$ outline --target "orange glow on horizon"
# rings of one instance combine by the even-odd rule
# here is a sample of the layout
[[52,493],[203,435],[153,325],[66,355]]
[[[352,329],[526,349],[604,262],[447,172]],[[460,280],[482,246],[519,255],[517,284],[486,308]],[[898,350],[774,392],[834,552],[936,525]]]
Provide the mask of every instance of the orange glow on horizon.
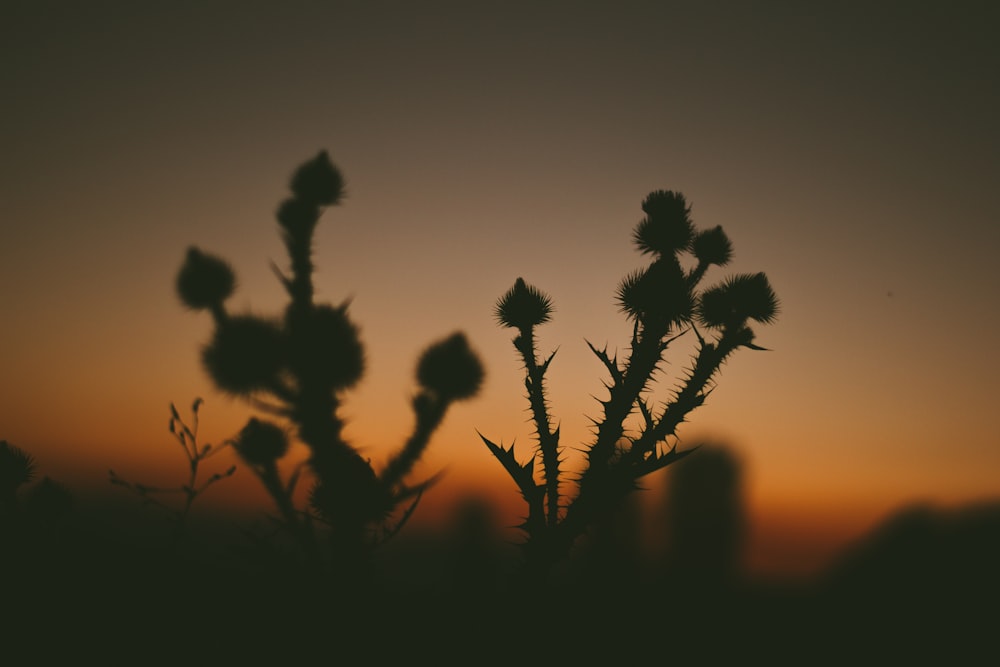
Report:
[[[744,557],[745,566],[752,575],[800,578],[818,574],[839,554],[899,507],[890,494],[832,502],[824,490],[790,486],[787,490],[759,488],[750,468],[745,473],[743,498],[749,522]],[[446,463],[447,443],[434,442],[426,461],[418,466],[414,480],[446,468],[444,479],[425,493],[404,532],[445,531],[460,504],[471,497],[487,501],[494,509],[498,524],[513,542],[521,538],[514,527],[524,519],[526,507],[515,486],[484,447],[470,440],[461,447],[468,450],[461,459]],[[109,466],[98,465],[86,447],[52,450],[39,460],[40,472],[67,485],[86,502],[103,498],[121,504],[139,503],[139,499],[108,483],[108,467],[127,480],[162,487],[176,487],[186,482],[186,464],[179,445],[165,432],[140,453],[131,445],[105,450]],[[228,450],[202,462],[200,481],[236,463],[237,474],[207,491],[196,503],[193,515],[228,513],[236,520],[248,521],[274,511],[272,502],[251,472]],[[647,540],[658,543],[657,532],[660,528],[655,519],[663,499],[663,488],[675,468],[668,468],[647,481],[647,489],[638,493],[640,506],[646,515]],[[211,433],[230,432],[242,425],[239,416],[229,422],[211,423]],[[282,467],[287,472],[306,452],[299,444]],[[210,409],[204,409],[204,422],[218,422]],[[306,485],[301,485],[299,501],[304,502]],[[158,518],[156,509],[150,509],[150,519]]]

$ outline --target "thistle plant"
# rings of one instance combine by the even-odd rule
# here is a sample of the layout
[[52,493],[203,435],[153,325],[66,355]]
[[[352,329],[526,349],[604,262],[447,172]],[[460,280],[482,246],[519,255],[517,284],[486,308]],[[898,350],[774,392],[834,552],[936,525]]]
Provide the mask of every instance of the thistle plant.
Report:
[[[522,525],[524,561],[532,582],[544,579],[553,566],[567,558],[577,540],[639,487],[640,479],[689,455],[695,448],[678,449],[677,427],[712,393],[719,368],[740,348],[759,350],[751,324],[773,323],[778,313],[778,300],[764,273],[732,275],[709,287],[700,286],[710,267],[729,264],[733,246],[721,226],[697,231],[691,221],[689,204],[681,193],[663,190],[650,193],[641,204],[644,216],[634,229],[633,240],[639,252],[652,258],[648,265],[625,276],[618,286],[616,298],[621,311],[632,323],[631,344],[622,358],[586,342],[610,376],[604,383],[608,396],[599,400],[601,415],[592,419],[592,438],[578,448],[583,452],[581,470],[566,467],[566,449],[560,442],[560,428],[551,415],[545,380],[555,352],[542,359],[537,352],[536,328],[551,320],[554,305],[550,296],[519,278],[495,305],[495,316],[500,325],[517,331],[512,343],[525,369],[525,384],[536,441],[535,451],[522,462],[516,457],[513,445],[506,447],[479,436],[515,482],[528,508]],[[654,377],[660,373],[670,345],[689,334],[695,339],[689,364],[666,401],[653,400]]]
[[72,494],[66,487],[47,476],[29,486],[36,477],[37,463],[30,454],[4,440],[0,440],[0,534],[11,544],[22,542],[38,542],[34,546],[44,547],[46,535],[53,537],[59,534],[62,523],[71,513],[74,503]]
[[[475,396],[485,372],[463,333],[457,332],[427,347],[416,367],[417,390],[412,400],[415,422],[412,433],[378,473],[343,436],[344,422],[338,412],[347,392],[357,386],[365,369],[365,354],[357,326],[349,315],[349,302],[333,305],[314,300],[313,242],[317,225],[327,208],[340,204],[344,195],[344,178],[323,150],[292,173],[289,196],[277,207],[276,216],[289,261],[287,271],[272,263],[271,267],[288,295],[288,304],[279,316],[268,317],[247,313],[230,313],[225,304],[236,288],[236,278],[228,262],[191,246],[175,282],[178,294],[185,306],[211,314],[215,332],[202,351],[203,366],[220,391],[243,400],[274,419],[252,417],[234,441],[235,452],[258,477],[276,504],[281,522],[314,565],[331,564],[342,570],[363,562],[374,547],[396,532],[409,516],[423,492],[438,479],[438,474],[413,484],[408,479],[452,403]],[[288,454],[290,437],[296,437],[309,449],[306,461],[283,479],[277,463]],[[313,478],[305,507],[295,504],[295,488],[303,473]]]

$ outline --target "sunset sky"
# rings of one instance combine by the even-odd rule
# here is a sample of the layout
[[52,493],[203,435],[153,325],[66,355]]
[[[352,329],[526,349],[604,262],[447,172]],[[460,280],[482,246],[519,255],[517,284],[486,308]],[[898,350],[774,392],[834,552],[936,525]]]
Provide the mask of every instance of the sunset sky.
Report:
[[[486,364],[487,380],[478,398],[452,407],[421,471],[450,470],[419,512],[427,521],[468,490],[486,490],[517,516],[516,491],[475,433],[528,450],[531,432],[510,331],[496,326],[492,306],[520,275],[552,296],[556,316],[539,331],[541,351],[559,350],[549,374],[552,403],[566,446],[586,442],[605,375],[584,341],[625,351],[631,329],[613,301],[619,279],[645,262],[630,242],[644,196],[656,188],[684,192],[698,228],[722,225],[734,243],[735,262],[709,277],[764,270],[782,301],[778,322],[757,331],[766,352],[741,351],[725,367],[717,389],[681,430],[682,442],[717,441],[739,452],[754,524],[752,557],[757,567],[806,566],[909,502],[955,505],[1000,496],[1000,356],[993,347],[1000,324],[1000,197],[999,11],[993,3],[844,2],[97,2],[7,2],[0,15],[2,107],[0,158],[0,437],[34,455],[40,470],[75,489],[109,491],[107,469],[148,482],[181,482],[185,460],[166,429],[172,400],[185,415],[194,397],[203,397],[202,441],[219,443],[237,432],[252,410],[214,390],[198,361],[212,321],[180,306],[173,280],[190,244],[229,259],[240,281],[231,309],[277,314],[285,297],[268,264],[287,265],[273,215],[295,167],[324,148],[347,177],[347,199],[323,217],[316,237],[317,298],[350,305],[366,346],[368,373],[345,403],[349,437],[378,468],[408,435],[414,366],[423,347],[458,329],[464,331]],[[256,479],[240,474],[210,493],[219,501],[258,494]],[[659,390],[665,398],[690,349],[681,345],[671,356]]]

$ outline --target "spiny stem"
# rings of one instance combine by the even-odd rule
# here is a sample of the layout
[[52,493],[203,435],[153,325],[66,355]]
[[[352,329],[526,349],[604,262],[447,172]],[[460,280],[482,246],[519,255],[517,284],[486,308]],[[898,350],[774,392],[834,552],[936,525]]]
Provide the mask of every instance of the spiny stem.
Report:
[[634,463],[642,459],[656,444],[675,434],[677,428],[692,410],[700,406],[704,399],[702,392],[726,359],[738,346],[732,331],[727,329],[716,343],[703,343],[700,349],[691,372],[684,385],[673,400],[668,405],[652,430],[647,429],[634,445],[629,454],[629,463]]
[[447,403],[425,394],[414,401],[415,407],[416,421],[413,432],[399,453],[388,463],[381,476],[382,483],[390,489],[396,486],[413,467],[425,450],[429,443],[430,437],[440,424],[443,419],[447,407]]
[[538,435],[546,486],[547,506],[547,523],[552,526],[557,522],[559,507],[559,480],[558,431],[551,430],[545,394],[544,377],[547,365],[539,366],[537,362],[533,326],[521,328],[519,337],[515,340],[515,346],[521,354],[527,373],[526,384],[529,402]]
[[311,234],[305,238],[288,238],[286,245],[289,255],[293,274],[288,287],[292,300],[292,307],[297,311],[304,311],[312,305],[313,293],[312,275],[314,268],[311,258]]
[[588,453],[588,467],[581,480],[581,496],[585,487],[593,479],[602,476],[614,452],[614,448],[623,436],[624,430],[624,423],[648,383],[661,359],[663,348],[661,341],[667,332],[663,330],[662,335],[646,332],[636,338],[636,342],[627,361],[621,382],[612,386],[610,399],[604,403],[604,416],[599,425],[596,439]]

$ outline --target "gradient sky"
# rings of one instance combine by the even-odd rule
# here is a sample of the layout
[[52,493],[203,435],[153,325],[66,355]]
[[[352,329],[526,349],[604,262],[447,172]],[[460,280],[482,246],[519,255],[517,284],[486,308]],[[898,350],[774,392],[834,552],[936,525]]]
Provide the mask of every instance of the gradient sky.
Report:
[[[649,2],[610,2],[6,2],[0,16],[3,101],[0,155],[0,376],[0,437],[31,452],[44,472],[79,487],[105,488],[107,467],[142,481],[179,481],[185,465],[166,428],[171,400],[184,412],[194,397],[203,396],[202,439],[218,443],[238,431],[250,410],[216,392],[200,368],[198,351],[212,331],[208,317],[183,310],[172,287],[186,248],[193,244],[230,260],[241,284],[230,306],[271,314],[285,302],[268,262],[286,263],[273,215],[294,167],[326,148],[349,182],[347,200],[326,214],[317,233],[318,298],[338,303],[349,297],[366,346],[369,372],[345,405],[350,439],[378,464],[401,444],[412,422],[408,404],[417,356],[426,345],[460,328],[488,365],[481,396],[453,407],[426,460],[427,473],[449,464],[450,476],[427,500],[427,515],[470,487],[512,499],[515,489],[475,435],[529,445],[522,381],[508,331],[495,326],[492,305],[519,275],[551,294],[558,312],[539,333],[542,351],[559,350],[548,378],[565,445],[584,441],[604,374],[584,342],[624,349],[631,329],[613,303],[621,276],[645,263],[629,240],[646,193],[661,188],[684,192],[698,227],[723,226],[735,244],[735,263],[716,274],[765,271],[783,302],[778,323],[758,329],[758,342],[773,351],[738,353],[725,367],[714,394],[680,431],[685,444],[709,438],[735,448],[744,462],[758,564],[801,564],[910,502],[965,503],[1000,495],[1000,426],[992,416],[1000,390],[1000,356],[990,346],[1000,328],[1000,261],[998,15],[994,3]],[[680,347],[665,372],[664,391],[686,357]],[[230,488],[257,491],[252,477],[236,475]]]

